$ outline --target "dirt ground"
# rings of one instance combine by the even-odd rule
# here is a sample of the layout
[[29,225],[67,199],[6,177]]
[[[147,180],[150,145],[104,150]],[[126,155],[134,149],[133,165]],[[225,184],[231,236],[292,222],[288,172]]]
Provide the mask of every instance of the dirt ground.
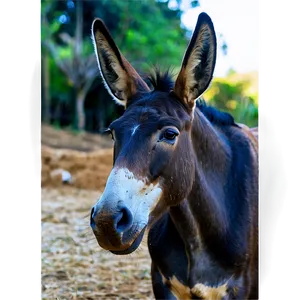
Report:
[[85,132],[76,132],[68,130],[61,130],[45,124],[42,124],[41,129],[41,139],[42,145],[48,146],[53,148],[70,149],[88,152],[106,148],[111,148],[113,144],[111,138],[108,136],[101,136],[98,134],[93,134]]
[[111,170],[113,161],[112,141],[110,137],[97,134],[92,134],[84,132],[78,133],[66,130],[60,130],[43,124],[41,130],[41,141],[42,145],[41,150],[42,167],[41,180],[42,187],[59,187],[63,186],[62,175],[63,172],[68,172],[71,177],[70,185],[77,188],[97,190],[103,190],[105,186],[107,178]]
[[85,189],[98,190],[103,190],[105,186],[107,178],[112,168],[113,160],[113,154],[112,149],[102,149],[90,152],[84,152],[67,149],[55,149],[42,145],[41,149],[42,167],[42,183],[41,181],[42,187],[59,187],[63,186],[62,173],[67,171],[71,177],[69,184],[74,187]]
[[[105,185],[106,179],[112,167],[112,152],[111,145],[98,136],[86,134],[79,135],[69,132],[61,131],[50,128],[42,127],[42,154],[42,250],[42,275],[42,299],[153,299],[150,272],[150,260],[146,244],[146,235],[141,245],[133,254],[122,256],[116,256],[100,248],[94,238],[89,226],[89,212],[101,194]],[[72,182],[63,185],[60,170],[67,170],[72,176]],[[86,142],[86,136],[89,136],[88,142]]]

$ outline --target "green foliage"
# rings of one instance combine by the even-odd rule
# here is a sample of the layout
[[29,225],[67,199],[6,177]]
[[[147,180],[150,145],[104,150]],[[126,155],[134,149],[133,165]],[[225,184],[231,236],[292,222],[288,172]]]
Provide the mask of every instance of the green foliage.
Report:
[[[168,2],[161,2],[153,0],[141,1],[128,1],[110,0],[109,2],[101,0],[102,10],[98,10],[99,14],[96,16],[103,19],[112,35],[117,45],[126,58],[131,62],[134,67],[141,71],[145,71],[149,70],[149,65],[156,64],[162,67],[179,66],[187,44],[187,40],[185,37],[187,31],[180,26],[180,10],[170,10],[168,7]],[[112,14],[114,22],[112,24]]]
[[238,104],[233,114],[238,122],[243,123],[249,126],[250,127],[254,127],[258,126],[258,107],[255,103],[254,99],[250,97],[246,97],[241,99],[241,100]]
[[51,56],[50,59],[50,69],[51,87],[50,92],[51,90],[51,96],[60,100],[61,101],[69,101],[70,99],[70,95],[72,91],[72,86],[71,82],[68,81],[68,79],[63,73],[56,65],[54,60]]
[[236,122],[245,124],[250,127],[254,127],[258,125],[258,102],[257,93],[250,94],[250,91],[254,84],[248,79],[238,78],[238,74],[237,74],[231,69],[228,77],[224,78],[218,78],[214,79],[211,86],[207,92],[205,93],[204,97],[210,104],[215,106],[221,110],[228,112],[234,116]]

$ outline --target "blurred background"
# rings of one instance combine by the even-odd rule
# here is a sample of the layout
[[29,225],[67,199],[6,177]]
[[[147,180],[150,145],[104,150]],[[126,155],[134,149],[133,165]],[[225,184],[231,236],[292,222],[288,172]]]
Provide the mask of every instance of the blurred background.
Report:
[[173,68],[175,75],[179,70],[183,56],[200,12],[205,11],[210,15],[214,23],[218,42],[218,53],[214,78],[210,88],[203,96],[206,101],[224,111],[230,112],[237,121],[252,127],[258,124],[258,9],[256,0],[136,0],[60,1],[50,0],[41,2],[41,27],[42,75],[41,79],[42,103],[41,149],[42,167],[41,181],[42,191],[42,299],[153,299],[150,271],[151,264],[146,244],[146,236],[139,249],[129,256],[115,256],[99,247],[89,227],[89,215],[92,207],[100,197],[112,167],[112,138],[100,134],[111,122],[123,113],[123,107],[116,105],[107,92],[101,80],[91,38],[91,25],[95,17],[102,18],[119,48],[132,65],[142,74],[149,72],[154,65],[162,69]]

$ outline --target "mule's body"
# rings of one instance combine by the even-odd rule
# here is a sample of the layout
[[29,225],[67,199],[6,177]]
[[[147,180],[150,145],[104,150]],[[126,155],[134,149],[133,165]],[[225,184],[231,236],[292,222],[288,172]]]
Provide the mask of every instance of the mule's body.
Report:
[[152,278],[154,294],[157,299],[258,299],[258,165],[257,140],[247,127],[236,124],[231,116],[196,101],[207,88],[212,78],[216,57],[216,39],[213,25],[208,15],[201,13],[196,28],[183,60],[181,69],[175,82],[166,74],[158,73],[150,79],[151,84],[146,84],[119,51],[101,20],[95,20],[92,29],[95,48],[101,74],[109,92],[116,101],[126,107],[123,116],[112,123],[108,129],[114,140],[114,164],[102,196],[91,211],[91,226],[100,246],[118,255],[131,253],[137,249],[148,227],[148,245],[152,261]]

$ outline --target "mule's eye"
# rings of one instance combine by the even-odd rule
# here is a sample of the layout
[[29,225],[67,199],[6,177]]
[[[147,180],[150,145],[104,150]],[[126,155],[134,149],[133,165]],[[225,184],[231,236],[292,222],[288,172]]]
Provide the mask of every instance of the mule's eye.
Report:
[[176,129],[170,128],[169,128],[165,130],[163,134],[163,139],[168,142],[173,144],[175,142],[176,138],[179,134],[179,133]]

